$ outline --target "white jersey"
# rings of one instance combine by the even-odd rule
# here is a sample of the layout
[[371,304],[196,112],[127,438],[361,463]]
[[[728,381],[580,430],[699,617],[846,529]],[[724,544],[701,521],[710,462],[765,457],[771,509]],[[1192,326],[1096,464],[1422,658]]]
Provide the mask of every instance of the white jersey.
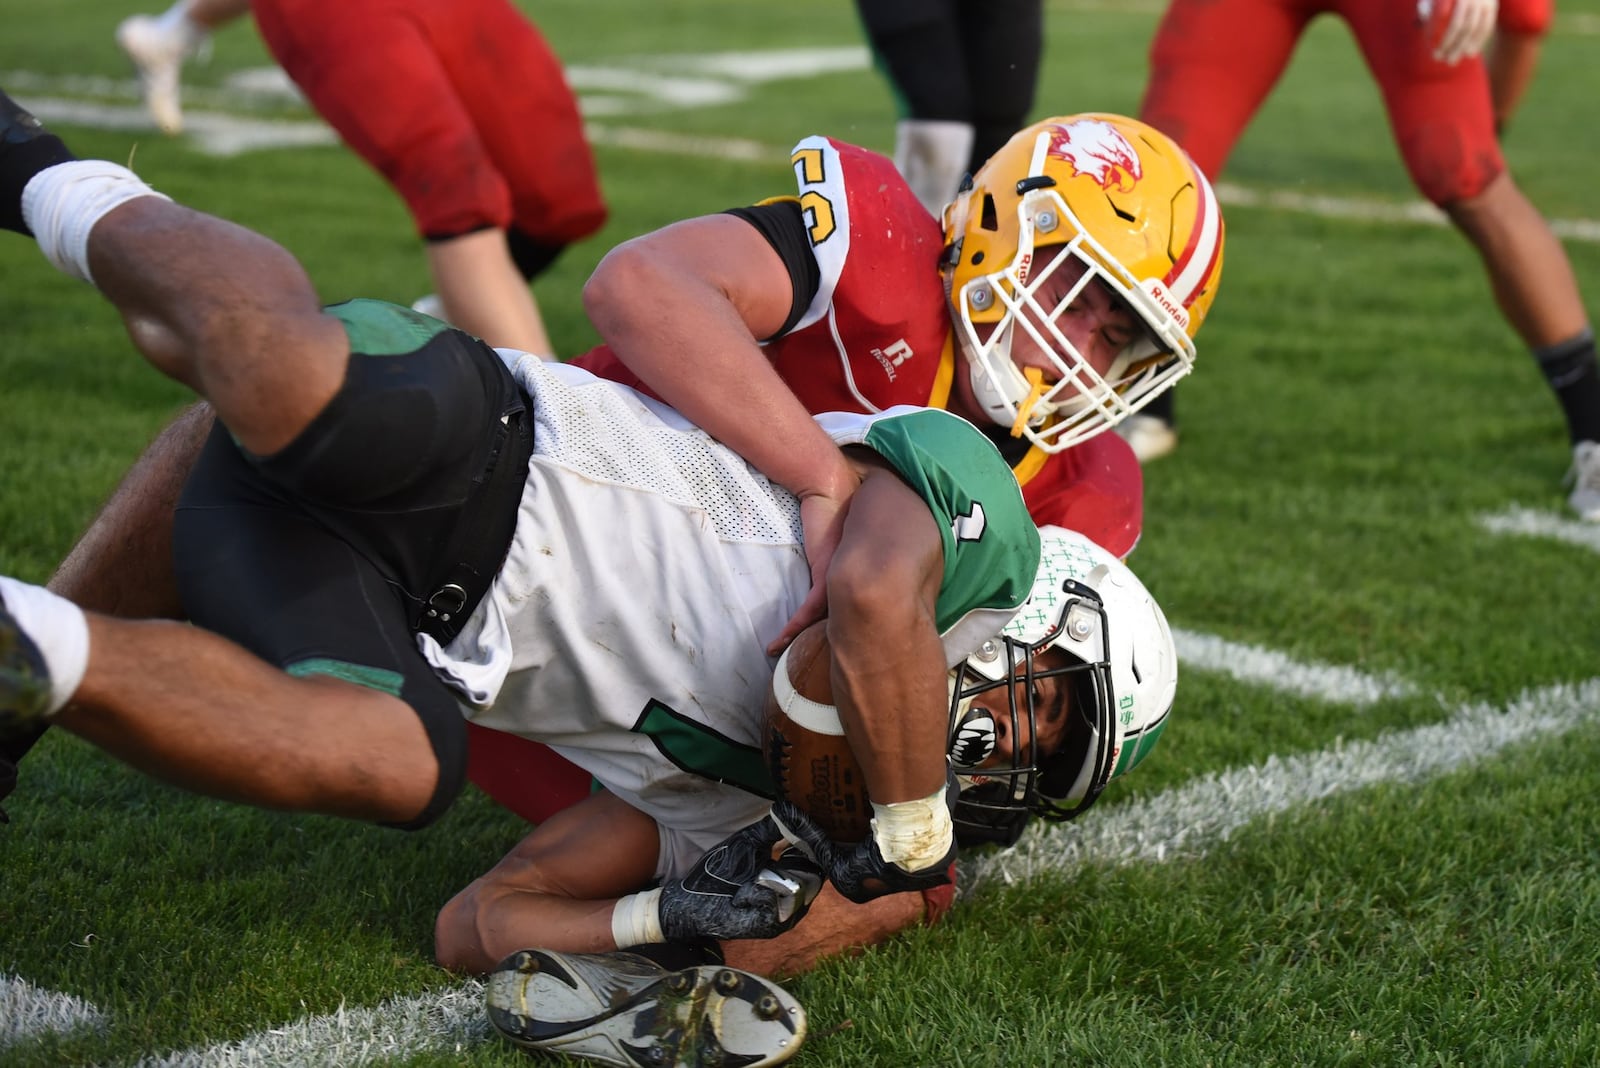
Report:
[[[660,878],[681,876],[707,848],[766,814],[772,792],[761,750],[761,712],[775,662],[764,651],[810,589],[797,500],[664,404],[571,367],[501,351],[532,400],[534,446],[510,552],[492,587],[457,638],[444,648],[424,634],[418,641],[440,675],[465,695],[466,717],[483,726],[542,741],[593,775],[606,789],[654,818],[661,829]],[[1008,467],[976,429],[948,413],[903,408],[873,415],[827,416],[822,421],[837,442],[873,444],[874,425],[916,415],[937,421],[918,427],[918,440],[942,431],[965,464],[970,451],[982,473],[961,472],[963,486],[981,482],[987,492],[977,513],[988,520],[988,547],[1009,551],[1005,567],[965,568],[982,579],[959,590],[939,622],[953,664],[1002,627],[1031,588],[1039,543]],[[949,492],[947,573],[974,521],[966,496]]]

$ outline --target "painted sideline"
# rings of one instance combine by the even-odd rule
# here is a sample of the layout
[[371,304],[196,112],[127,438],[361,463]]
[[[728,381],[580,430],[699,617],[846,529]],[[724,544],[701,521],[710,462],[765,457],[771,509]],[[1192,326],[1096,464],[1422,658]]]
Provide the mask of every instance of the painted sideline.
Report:
[[1499,513],[1480,515],[1477,520],[1480,526],[1493,533],[1505,535],[1543,538],[1569,543],[1600,554],[1600,524],[1573,519],[1565,519],[1549,513],[1520,507],[1511,507]]
[[386,1062],[424,1052],[458,1051],[489,1039],[491,1030],[483,1011],[484,984],[470,979],[457,988],[392,1000],[374,1008],[344,1009],[332,1014],[309,1017],[232,1042],[138,1060],[136,1068],[238,1068],[280,1065],[301,1068],[336,1068]]
[[1366,706],[1382,700],[1410,696],[1417,692],[1411,684],[1387,675],[1370,675],[1346,666],[1299,662],[1280,652],[1229,641],[1210,635],[1172,628],[1181,672],[1196,668],[1223,674],[1266,688],[1328,703]]
[[98,1029],[105,1027],[106,1019],[97,1008],[73,996],[41,989],[20,978],[0,975],[0,1050],[49,1033],[64,1034],[83,1029]]
[[1600,677],[1578,684],[1563,684],[1523,692],[1502,708],[1485,703],[1464,706],[1443,722],[1298,756],[1268,758],[1266,762],[1201,778],[1193,783],[1118,807],[1084,824],[1046,825],[1036,821],[1014,848],[961,864],[963,894],[970,893],[995,880],[1011,884],[1047,872],[1067,874],[1091,865],[1112,865],[1204,856],[1208,849],[1256,819],[1342,793],[1389,782],[1414,783],[1454,771],[1521,742],[1563,734],[1600,719]]
[[[668,131],[595,122],[597,116],[618,116],[730,103],[742,97],[746,86],[756,82],[805,77],[865,66],[865,49],[839,48],[645,58],[640,65],[659,67],[661,72],[591,66],[574,68],[574,84],[586,93],[582,99],[587,134],[592,143],[631,150],[751,163],[780,163],[790,149],[743,138],[675,134]],[[15,70],[6,74],[13,90],[33,90],[43,95],[26,97],[26,105],[44,121],[123,130],[150,129],[150,119],[140,104],[102,104],[72,97],[82,94],[137,99],[136,82],[85,76],[49,76]],[[243,117],[225,111],[185,108],[185,136],[202,153],[223,157],[264,150],[338,145],[337,135],[318,119],[272,119]],[[1354,220],[1443,227],[1449,225],[1443,213],[1427,202],[1316,195],[1284,189],[1262,191],[1220,181],[1215,189],[1222,204]],[[188,99],[226,108],[279,107],[294,101],[293,88],[275,85],[272,69],[236,74],[234,88],[184,90]],[[1600,244],[1600,219],[1551,219],[1546,220],[1558,238]]]

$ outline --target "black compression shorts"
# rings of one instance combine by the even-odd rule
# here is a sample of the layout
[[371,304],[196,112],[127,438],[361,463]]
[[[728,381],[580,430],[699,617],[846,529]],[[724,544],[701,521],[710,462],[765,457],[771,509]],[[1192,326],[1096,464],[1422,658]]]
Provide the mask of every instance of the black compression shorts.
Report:
[[247,455],[218,423],[181,496],[175,522],[175,564],[182,601],[192,621],[238,643],[296,676],[321,675],[344,679],[397,695],[418,713],[439,762],[439,780],[433,799],[407,828],[424,827],[448,807],[466,778],[466,730],[455,692],[442,684],[418,649],[412,625],[439,572],[443,548],[454,544],[463,516],[481,524],[486,507],[503,520],[508,543],[524,478],[511,478],[513,491],[485,501],[485,471],[509,458],[495,447],[507,413],[523,413],[527,400],[500,358],[482,341],[404,308],[375,301],[357,301],[327,309],[343,320],[353,348],[345,382],[327,408],[284,450],[267,458]]

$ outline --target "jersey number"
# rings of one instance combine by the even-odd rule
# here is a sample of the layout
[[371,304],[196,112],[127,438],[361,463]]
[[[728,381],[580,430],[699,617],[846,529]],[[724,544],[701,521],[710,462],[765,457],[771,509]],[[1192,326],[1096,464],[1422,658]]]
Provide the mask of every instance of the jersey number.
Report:
[[[836,229],[835,215],[832,203],[824,196],[813,189],[808,189],[800,194],[799,201],[808,223],[809,237],[813,246],[819,245],[833,235]],[[819,184],[824,180],[823,153],[819,148],[806,148],[795,152],[790,159],[801,182],[807,185]]]
[[971,511],[966,515],[957,515],[952,524],[952,533],[957,541],[978,541],[982,539],[986,528],[986,518],[981,502],[973,501]]

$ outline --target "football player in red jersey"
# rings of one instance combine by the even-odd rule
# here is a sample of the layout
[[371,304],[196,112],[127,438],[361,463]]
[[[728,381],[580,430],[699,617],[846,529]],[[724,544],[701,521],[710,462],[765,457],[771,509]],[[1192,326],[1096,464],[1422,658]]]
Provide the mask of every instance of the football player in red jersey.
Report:
[[1142,478],[1128,447],[1107,430],[1165,389],[1194,363],[1193,338],[1214,298],[1221,273],[1224,231],[1211,185],[1173,141],[1142,122],[1108,114],[1045,119],[1018,133],[992,157],[945,212],[942,226],[921,207],[887,157],[822,137],[807,138],[792,153],[798,193],[718,215],[689,219],[634,239],[608,253],[585,288],[585,308],[607,344],[576,359],[589,369],[641,385],[693,416],[803,498],[832,492],[806,483],[813,462],[786,453],[784,422],[827,410],[871,411],[903,403],[944,407],[985,427],[1014,467],[1036,522],[1079,530],[1121,558],[1132,552],[1142,524]]
[[[606,343],[573,361],[596,373],[656,393],[807,502],[807,546],[816,576],[825,566],[850,487],[819,483],[829,458],[800,455],[786,426],[824,411],[877,411],[900,403],[944,407],[982,426],[1012,464],[1035,523],[1078,531],[1120,558],[1135,548],[1142,519],[1142,477],[1127,443],[1105,431],[1159,394],[1194,364],[1194,338],[1217,292],[1225,231],[1211,186],[1173,141],[1143,123],[1115,115],[1084,115],[1044,120],[1020,132],[996,153],[937,222],[924,210],[888,158],[823,137],[806,138],[792,152],[798,193],[717,215],[683,220],[619,246],[598,267],[585,290],[585,305]],[[502,737],[472,748],[471,780],[512,810],[537,823],[555,811],[545,776],[563,774],[563,765],[535,742]],[[821,614],[821,585],[772,650]]]
[[[1141,118],[1174,136],[1206,174],[1216,179],[1237,139],[1286,66],[1294,46],[1312,19],[1330,11],[1345,19],[1379,85],[1401,155],[1419,192],[1441,208],[1480,254],[1498,307],[1533,355],[1565,413],[1572,450],[1575,484],[1568,503],[1583,519],[1600,522],[1600,373],[1593,330],[1568,258],[1547,223],[1514,182],[1500,149],[1485,64],[1478,55],[1495,23],[1495,0],[1421,0],[1416,4],[1379,0],[1172,0],[1151,46],[1151,76],[1140,111]],[[1148,458],[1173,446],[1171,393],[1126,428]]]
[[[1105,114],[1045,121],[1020,133],[995,156],[947,211],[943,228],[921,208],[887,158],[819,137],[801,143],[794,155],[799,194],[728,214],[689,220],[632,242],[610,256],[585,293],[607,345],[584,360],[622,378],[621,353],[663,393],[680,392],[685,406],[719,420],[711,431],[788,487],[806,490],[809,535],[822,523],[821,552],[832,552],[827,533],[854,486],[806,482],[816,458],[793,454],[784,418],[810,419],[806,409],[872,411],[904,403],[942,405],[986,427],[1011,460],[1036,523],[1078,529],[1118,557],[1133,549],[1139,530],[1141,479],[1128,448],[1107,430],[1188,370],[1194,359],[1193,337],[1214,298],[1222,260],[1223,226],[1208,182],[1168,138],[1135,121]],[[122,553],[170,542],[170,512],[158,503],[174,495],[210,422],[198,411],[169,430],[62,567],[51,587],[85,604],[125,615],[169,615],[178,609],[147,570],[128,567]],[[538,823],[587,795],[587,779],[537,744],[501,734],[488,746],[481,728],[472,734],[470,777],[504,805]],[[816,913],[812,922],[835,925],[817,943],[842,948],[922,917],[925,903],[915,894],[882,909]],[[739,404],[726,403],[731,382],[740,383]],[[632,298],[622,309],[607,291]]]
[[607,213],[577,106],[559,60],[536,26],[508,0],[347,0],[333,5],[307,0],[176,0],[162,15],[133,15],[118,26],[117,41],[138,68],[147,105],[161,129],[174,134],[183,127],[178,88],[180,66],[218,28],[250,11],[273,57],[340,138],[385,178],[405,202],[421,238],[437,293],[437,314],[490,343],[548,356],[554,353],[529,283],[549,267],[566,246],[598,231]]

